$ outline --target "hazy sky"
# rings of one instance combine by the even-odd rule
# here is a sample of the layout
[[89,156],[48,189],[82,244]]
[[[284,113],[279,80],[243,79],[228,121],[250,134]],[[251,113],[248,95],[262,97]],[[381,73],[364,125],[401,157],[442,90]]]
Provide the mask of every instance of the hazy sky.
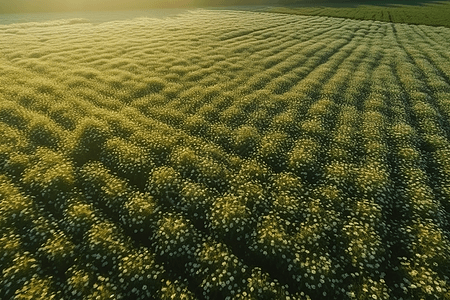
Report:
[[32,12],[67,11],[105,10],[122,10],[131,9],[154,8],[185,7],[193,6],[203,1],[195,0],[0,0],[0,13]]
[[[134,9],[157,8],[178,8],[198,6],[228,6],[253,4],[258,5],[282,3],[287,0],[0,0],[0,13],[42,12],[67,11],[107,10],[121,10]],[[305,0],[296,0],[300,2]]]
[[[309,6],[319,4],[323,5],[324,3],[335,2],[351,4],[354,3],[360,3],[366,1],[373,3],[371,0],[359,0],[355,1],[349,0],[0,0],[0,13],[42,12],[69,11],[111,10],[147,9],[156,8],[180,8],[200,6],[224,6],[247,5],[251,4],[256,5],[274,5],[297,4]],[[378,0],[378,2],[383,2],[409,4],[416,4],[419,2],[428,2],[432,0]]]

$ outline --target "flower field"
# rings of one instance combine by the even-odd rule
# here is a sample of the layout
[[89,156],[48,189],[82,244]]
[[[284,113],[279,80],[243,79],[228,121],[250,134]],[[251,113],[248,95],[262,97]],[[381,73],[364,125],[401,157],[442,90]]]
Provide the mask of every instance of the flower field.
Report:
[[0,299],[450,299],[450,28],[444,28],[324,17],[199,9],[164,19],[141,18],[96,24],[81,19],[2,25],[0,31]]
[[280,13],[295,14],[313,16],[323,16],[345,18],[360,20],[374,20],[388,22],[435,26],[441,26],[450,27],[450,3],[448,0],[440,1],[409,1],[395,1],[390,0],[366,1],[349,1],[345,2],[333,1],[319,1],[306,2],[306,7],[273,7],[266,9],[268,11]]

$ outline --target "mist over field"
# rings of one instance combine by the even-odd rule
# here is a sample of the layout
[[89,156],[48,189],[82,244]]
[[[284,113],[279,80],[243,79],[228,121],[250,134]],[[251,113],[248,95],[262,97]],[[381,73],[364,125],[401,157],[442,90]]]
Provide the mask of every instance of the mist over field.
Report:
[[223,7],[253,5],[258,6],[327,6],[350,7],[367,4],[383,5],[394,4],[398,4],[415,5],[430,2],[430,0],[381,0],[377,1],[369,0],[361,0],[357,2],[344,0],[110,0],[106,1],[102,0],[0,0],[0,14],[5,13],[55,12],[67,11],[103,11],[126,10],[166,8],[182,8],[205,7]]
[[[320,299],[450,299],[450,27],[409,24],[311,15],[230,9],[201,9],[193,6],[220,2],[177,1],[178,9],[161,7],[175,5],[175,1],[152,1],[161,9],[141,10],[144,1],[108,1],[108,11],[93,12],[85,10],[106,9],[99,1],[16,1],[16,13],[29,8],[30,14],[0,14],[0,299],[202,299]],[[52,8],[49,13],[37,13],[44,5]],[[332,9],[332,13],[345,14],[349,11]],[[410,17],[402,10],[396,17]]]
[[49,12],[72,11],[88,11],[92,10],[96,11],[115,10],[155,9],[156,8],[180,8],[204,6],[222,6],[245,5],[251,4],[256,5],[263,5],[272,2],[268,0],[264,1],[256,1],[252,0],[242,1],[233,0],[229,1],[191,0],[132,0],[127,1],[121,0],[111,0],[107,1],[99,0],[42,0],[38,1],[34,0],[0,0],[0,13],[12,13],[35,12]]

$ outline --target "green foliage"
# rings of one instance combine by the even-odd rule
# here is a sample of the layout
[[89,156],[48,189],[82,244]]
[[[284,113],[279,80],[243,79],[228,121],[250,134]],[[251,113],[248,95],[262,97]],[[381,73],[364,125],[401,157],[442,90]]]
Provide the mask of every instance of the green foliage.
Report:
[[248,159],[240,162],[240,168],[236,180],[242,179],[244,183],[245,182],[256,182],[265,183],[270,177],[271,173],[268,167],[263,163],[254,159]]
[[159,92],[165,87],[166,83],[160,78],[146,78],[142,85],[145,87],[136,89],[134,93],[133,94],[133,98],[139,98],[151,93],[157,93]]
[[75,257],[75,246],[63,232],[55,232],[38,250],[38,256],[44,263],[48,264],[55,270],[62,273],[66,271],[69,267],[73,265]]
[[247,285],[243,291],[236,295],[236,299],[283,299],[286,295],[284,287],[275,281],[271,281],[267,273],[263,273],[260,268],[253,268],[251,276],[247,280]]
[[14,127],[18,129],[24,129],[28,123],[26,112],[18,105],[13,102],[2,100],[0,108],[0,120],[7,125]]
[[2,138],[0,146],[0,170],[13,178],[19,178],[22,174],[26,168],[30,166],[32,160],[30,155],[25,154],[21,151],[27,151],[27,144],[26,140],[20,134],[20,132],[16,132],[10,128],[1,128],[4,129]]
[[214,124],[210,127],[210,131],[208,135],[210,140],[211,140],[216,144],[220,146],[225,149],[231,149],[232,145],[232,129],[225,125],[226,124],[217,123],[219,124]]
[[249,270],[248,266],[243,264],[241,260],[233,254],[230,251],[226,245],[222,243],[214,243],[211,241],[206,241],[201,244],[198,252],[196,252],[196,259],[194,264],[188,264],[191,273],[196,274],[200,278],[199,286],[205,299],[211,299],[231,297],[241,292],[242,288],[242,284],[246,283]]
[[291,145],[291,141],[289,137],[286,133],[282,132],[272,132],[265,135],[262,139],[258,151],[257,156],[270,166],[276,171],[282,170],[286,168],[286,155],[289,150]]
[[64,274],[67,276],[66,292],[68,297],[75,299],[82,299],[88,296],[93,288],[94,282],[94,275],[88,271],[82,268],[80,268],[74,265]]
[[119,138],[112,138],[105,143],[103,151],[102,151],[100,160],[109,168],[120,176],[124,177],[130,180],[131,183],[140,187],[144,187],[150,172],[153,167],[153,162],[150,156],[146,150],[127,141]]
[[83,166],[80,173],[81,186],[86,197],[99,208],[108,212],[111,217],[115,219],[119,218],[120,212],[128,194],[129,190],[127,182],[123,179],[112,174],[110,170],[97,161],[93,163],[89,163]]
[[99,221],[94,209],[91,204],[85,203],[77,198],[69,200],[69,204],[64,213],[63,224],[63,228],[76,239],[80,240],[83,236],[91,227],[93,225]]
[[287,110],[275,116],[272,120],[271,127],[276,131],[283,131],[287,133],[291,136],[296,137],[298,134],[298,126],[296,118],[296,112],[288,110]]
[[48,147],[54,149],[58,148],[59,144],[61,141],[63,134],[62,130],[58,126],[51,122],[47,119],[39,116],[38,117],[34,117],[28,126],[28,137],[31,143],[35,144],[37,146],[43,146]]
[[345,162],[334,161],[324,167],[324,175],[326,179],[330,182],[339,186],[343,188],[346,187],[352,187],[353,185],[354,175],[355,169],[353,165]]
[[177,137],[173,136],[168,133],[164,133],[164,131],[154,130],[155,131],[142,132],[140,131],[135,133],[130,137],[130,141],[136,145],[141,147],[145,149],[147,153],[151,154],[155,164],[159,166],[165,165],[167,159],[173,148],[177,143]]
[[4,152],[7,153],[14,152],[10,150],[13,150],[26,149],[28,143],[27,139],[23,136],[22,132],[14,128],[7,125],[3,124],[0,123],[0,127],[3,133],[0,140],[1,145]]
[[154,234],[154,238],[157,243],[155,250],[161,256],[169,257],[174,260],[181,262],[191,259],[195,253],[198,246],[199,237],[193,225],[186,219],[179,215],[170,213],[165,213],[158,222],[158,227]]
[[90,160],[95,160],[99,158],[102,149],[104,144],[108,140],[109,136],[109,130],[107,126],[103,122],[93,119],[86,118],[79,123],[75,129],[70,150],[72,158],[73,156],[74,161],[81,165]]
[[191,300],[196,299],[195,295],[186,287],[186,284],[181,283],[177,280],[173,281],[168,280],[164,283],[166,284],[160,290],[158,294],[159,298],[165,300],[170,300],[174,299],[179,300]]
[[201,116],[197,115],[193,115],[195,116],[188,117],[185,121],[184,127],[185,127],[187,131],[194,135],[197,135],[202,136],[205,134],[208,129],[209,125],[207,121]]
[[[3,270],[2,275],[2,283],[3,281],[1,292],[3,297],[7,299],[12,297],[22,289],[24,289],[23,292],[27,292],[28,288],[27,285],[27,281],[30,282],[34,278],[38,276],[42,271],[35,258],[33,258],[30,254],[25,252],[26,253],[21,253],[15,258],[13,263]],[[37,284],[36,291],[43,292],[48,292],[45,290],[49,287],[44,284],[45,286],[39,285],[39,280],[34,284]]]
[[[390,15],[394,22],[408,19],[390,12],[419,12],[407,7],[361,8],[352,9],[322,8],[308,11],[314,17],[237,11],[196,10],[170,18],[142,18],[93,24],[71,20],[0,25],[2,51],[0,62],[0,299],[427,299],[450,299],[450,241],[449,237],[450,189],[450,65],[448,28],[352,20],[348,17],[367,18],[369,9],[376,20]],[[334,12],[347,19],[319,17]],[[435,4],[420,8],[424,11],[447,5]]]
[[249,237],[249,233],[252,231],[252,227],[255,222],[255,217],[251,215],[251,210],[246,206],[245,199],[241,197],[232,195],[226,195],[222,197],[216,198],[213,204],[209,218],[209,228],[212,232],[214,237],[217,239],[222,239],[228,242],[242,242]]
[[75,178],[74,169],[71,163],[61,154],[45,148],[39,148],[36,153],[35,156],[36,163],[25,170],[23,176],[23,182],[32,194],[37,195],[51,201],[59,197],[64,197],[75,187]]
[[315,171],[317,171],[317,156],[320,148],[319,144],[312,139],[301,139],[296,141],[294,146],[292,150],[289,154],[289,161],[288,159],[289,168],[294,172],[299,175],[306,175]]
[[244,125],[235,130],[232,135],[233,139],[233,147],[235,152],[239,155],[243,157],[248,157],[252,155],[256,150],[259,144],[261,138],[256,128],[249,126]]
[[33,202],[30,197],[24,196],[18,188],[8,180],[5,176],[0,176],[0,194],[1,204],[0,208],[1,214],[1,227],[13,225],[18,228],[26,227],[37,217],[36,212],[36,208]]
[[303,121],[301,124],[301,129],[305,134],[307,136],[315,139],[322,140],[325,133],[325,129],[323,127],[323,122],[319,119],[311,119],[309,120]]
[[171,162],[173,167],[177,169],[183,177],[188,177],[195,180],[199,177],[200,167],[200,163],[201,159],[195,152],[195,151],[187,147],[179,147],[172,152]]
[[186,218],[190,218],[193,223],[200,227],[205,226],[205,220],[208,213],[211,207],[213,199],[212,193],[204,186],[200,184],[192,182],[187,181],[183,183],[183,187],[180,193],[180,200],[179,205],[181,210]]
[[116,267],[119,262],[119,259],[127,254],[130,248],[128,237],[124,237],[120,229],[116,227],[112,222],[104,221],[94,225],[86,232],[83,243],[84,253],[86,261],[92,263],[95,270],[110,270]]
[[364,197],[370,196],[374,197],[383,195],[388,193],[390,185],[389,175],[385,168],[382,164],[375,162],[366,162],[360,169],[356,171],[356,175],[355,184],[356,188],[366,196]]
[[58,296],[52,290],[51,286],[52,282],[51,278],[47,278],[43,279],[37,277],[33,277],[30,281],[25,283],[23,287],[15,293],[14,299],[24,299],[22,300],[31,299],[56,299]]
[[131,193],[128,197],[124,205],[124,210],[121,214],[121,220],[123,224],[131,229],[134,234],[143,233],[148,234],[150,230],[155,229],[158,216],[159,209],[155,201],[152,196],[147,193]]
[[124,291],[123,296],[127,298],[132,297],[135,299],[145,299],[154,295],[158,292],[157,288],[161,281],[164,281],[164,269],[160,266],[157,265],[153,256],[146,248],[141,248],[122,257],[118,265],[119,275],[119,282],[121,283],[121,287]]
[[179,173],[170,167],[160,167],[153,170],[150,177],[146,188],[150,194],[157,198],[161,205],[169,206],[173,205],[178,202],[179,194],[182,188],[182,179]]
[[450,10],[449,5],[446,1],[433,3],[424,5],[417,5],[422,3],[414,3],[415,5],[396,5],[389,2],[381,2],[370,5],[366,5],[363,1],[355,7],[338,7],[328,6],[326,2],[319,6],[313,7],[288,8],[280,7],[270,8],[268,12],[314,16],[325,16],[343,18],[347,18],[359,20],[370,20],[386,22],[402,23],[422,25],[441,26],[450,27],[450,23],[446,17]]
[[226,124],[232,128],[236,128],[243,124],[245,120],[245,116],[242,111],[241,108],[236,105],[233,105],[222,111],[219,118],[221,122],[225,123]]
[[75,107],[72,107],[72,106],[65,103],[61,103],[61,104],[54,106],[50,112],[50,116],[56,123],[64,128],[64,129],[69,130],[74,130],[76,126],[79,115],[75,110]]

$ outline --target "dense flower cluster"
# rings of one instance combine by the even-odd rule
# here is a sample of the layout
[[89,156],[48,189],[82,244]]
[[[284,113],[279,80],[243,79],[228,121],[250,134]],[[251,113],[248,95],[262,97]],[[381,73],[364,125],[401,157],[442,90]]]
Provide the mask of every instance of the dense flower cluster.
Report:
[[365,21],[245,12],[196,10],[173,18],[155,19],[142,18],[94,25],[80,20],[0,26],[0,299],[383,299],[450,299],[450,200],[450,82],[449,29]]

